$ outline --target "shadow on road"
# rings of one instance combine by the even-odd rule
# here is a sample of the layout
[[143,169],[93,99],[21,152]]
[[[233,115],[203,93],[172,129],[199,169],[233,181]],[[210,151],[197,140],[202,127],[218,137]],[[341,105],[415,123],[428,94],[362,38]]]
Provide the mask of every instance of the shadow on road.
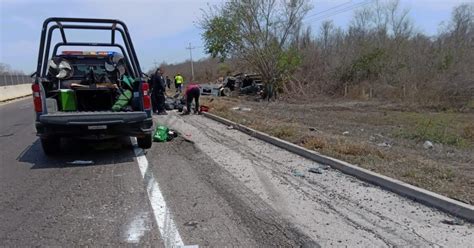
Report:
[[[93,166],[113,164],[128,163],[134,161],[134,155],[130,141],[128,138],[122,138],[99,141],[95,141],[72,139],[63,139],[61,142],[61,150],[57,155],[51,156],[46,156],[42,149],[39,138],[21,152],[17,158],[18,161],[30,164],[32,165],[31,169],[64,168],[76,167]],[[93,161],[93,165],[83,165],[69,164],[76,160]]]

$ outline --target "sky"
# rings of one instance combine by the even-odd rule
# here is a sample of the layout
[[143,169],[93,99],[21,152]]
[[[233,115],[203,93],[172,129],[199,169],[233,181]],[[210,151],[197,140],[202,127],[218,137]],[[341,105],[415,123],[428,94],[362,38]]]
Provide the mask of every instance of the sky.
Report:
[[[190,53],[186,47],[191,43],[193,48],[193,59],[201,59],[207,56],[204,52],[201,36],[201,31],[197,24],[203,10],[209,5],[219,4],[225,0],[67,0],[0,0],[0,63],[7,63],[14,69],[29,73],[33,72],[38,53],[42,22],[47,18],[51,16],[119,19],[125,22],[129,30],[143,70],[147,71],[162,62],[173,63],[181,62],[189,59]],[[435,35],[439,29],[440,23],[449,21],[453,7],[466,2],[473,2],[474,0],[400,0],[402,8],[408,8],[416,29],[428,35]],[[369,0],[311,0],[312,8],[305,19],[304,25],[311,26],[316,34],[320,24],[326,20],[333,20],[334,24],[343,28],[347,27],[353,14],[351,6],[365,2]],[[108,41],[110,33],[99,33],[95,31],[78,31],[69,33],[70,40],[83,41]],[[54,41],[59,41],[59,35],[57,31]]]

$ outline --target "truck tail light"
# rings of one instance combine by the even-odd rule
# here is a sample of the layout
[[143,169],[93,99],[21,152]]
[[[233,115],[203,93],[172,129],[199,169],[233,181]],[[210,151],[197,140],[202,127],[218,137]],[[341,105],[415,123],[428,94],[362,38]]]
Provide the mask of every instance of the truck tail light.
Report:
[[41,98],[40,85],[37,83],[36,83],[32,85],[33,96],[34,106],[35,112],[39,113],[42,112],[42,103]]
[[143,101],[144,109],[146,110],[150,110],[151,108],[151,98],[149,90],[149,84],[147,82],[143,82],[145,83],[142,83]]

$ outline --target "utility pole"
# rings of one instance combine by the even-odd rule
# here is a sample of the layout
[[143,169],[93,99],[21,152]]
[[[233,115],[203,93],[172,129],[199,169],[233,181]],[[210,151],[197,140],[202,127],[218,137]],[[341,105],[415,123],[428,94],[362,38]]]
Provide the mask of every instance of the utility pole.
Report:
[[190,53],[190,59],[191,67],[192,81],[194,81],[194,70],[193,65],[192,50],[196,48],[197,47],[193,47],[192,48],[191,43],[189,43],[189,47],[186,47],[186,49],[189,49]]

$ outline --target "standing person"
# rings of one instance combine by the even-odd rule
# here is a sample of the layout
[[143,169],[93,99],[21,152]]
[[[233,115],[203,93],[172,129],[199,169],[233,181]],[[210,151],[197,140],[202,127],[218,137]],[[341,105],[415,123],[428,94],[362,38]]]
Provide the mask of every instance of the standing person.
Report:
[[158,68],[153,75],[151,80],[152,82],[152,97],[153,111],[158,114],[161,115],[165,115],[167,114],[165,110],[165,96],[164,96],[166,84],[163,75],[163,71],[159,68]]
[[172,80],[168,77],[170,76],[166,76],[166,84],[168,89],[170,89],[171,81]]
[[178,91],[178,86],[176,78],[177,80],[177,73],[174,77],[174,84],[176,91],[177,93]]
[[180,92],[181,94],[182,90],[182,84],[184,83],[184,79],[179,72],[178,74],[177,72],[177,76],[176,74],[175,79],[177,87],[176,92]]
[[194,98],[195,102],[195,108],[194,113],[200,113],[199,109],[199,105],[200,89],[198,84],[194,83],[189,83],[191,84],[188,84],[185,90],[184,96],[186,100],[186,108],[187,106],[186,112],[183,113],[186,114],[190,114],[191,110],[191,104]]

